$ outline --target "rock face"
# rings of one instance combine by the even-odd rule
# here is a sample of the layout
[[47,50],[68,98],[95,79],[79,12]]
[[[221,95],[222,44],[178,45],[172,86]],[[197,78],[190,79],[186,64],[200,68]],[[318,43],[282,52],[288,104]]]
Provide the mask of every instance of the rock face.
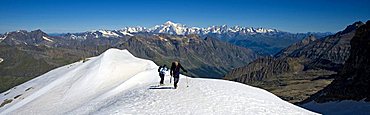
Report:
[[[292,58],[285,58],[277,59],[270,57],[266,58],[260,58],[256,60],[249,64],[248,63],[248,67],[243,67],[235,69],[229,73],[227,74],[225,78],[238,81],[238,82],[247,83],[256,83],[265,81],[273,79],[275,79],[276,75],[278,75],[286,73],[298,72],[303,70],[303,65],[298,62],[299,60]],[[239,76],[240,77],[235,77],[235,76]]]
[[[329,84],[332,80],[331,74],[334,74],[342,68],[345,61],[349,56],[349,51],[351,47],[350,41],[355,34],[357,28],[364,24],[361,22],[356,22],[345,29],[333,35],[328,36],[322,39],[316,39],[313,35],[284,49],[273,57],[268,58],[258,59],[243,67],[235,69],[225,75],[224,79],[231,80],[255,86],[264,88],[291,102],[298,102],[303,100],[312,94]],[[302,87],[293,89],[296,91],[289,91],[298,84],[304,85]],[[294,92],[299,96],[294,96],[290,93],[286,94],[285,92]],[[304,91],[309,90],[311,91]]]
[[370,101],[370,76],[369,78],[370,72],[370,21],[367,21],[366,25],[362,26],[357,30],[355,35],[351,41],[351,49],[349,58],[345,62],[343,69],[335,76],[335,80],[329,85],[324,89],[314,95],[309,99],[304,102],[307,102],[313,100],[320,103],[325,102],[331,101],[346,100],[357,100],[367,99],[364,101]]
[[[304,45],[301,42],[301,47],[297,47],[297,49],[290,51],[288,51],[292,53],[282,55],[277,53],[276,57],[285,57],[283,56],[294,57],[307,58],[311,60],[308,65],[307,68],[312,68],[310,69],[319,68],[323,68],[336,71],[341,68],[345,61],[348,57],[349,55],[350,45],[350,41],[353,37],[356,31],[354,31],[364,23],[360,22],[355,22],[354,24],[350,25],[344,30],[335,34],[336,35],[331,35],[320,40],[314,40],[314,42]],[[283,49],[283,53],[286,52]]]

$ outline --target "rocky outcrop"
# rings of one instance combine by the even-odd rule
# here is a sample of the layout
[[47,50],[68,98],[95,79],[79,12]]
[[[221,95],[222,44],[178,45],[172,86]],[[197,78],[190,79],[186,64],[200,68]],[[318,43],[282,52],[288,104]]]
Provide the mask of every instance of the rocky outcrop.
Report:
[[[291,52],[293,53],[288,54],[288,56],[293,57],[303,57],[313,59],[318,59],[322,58],[333,61],[334,62],[343,63],[347,59],[339,58],[332,58],[332,56],[344,56],[342,55],[336,55],[345,52],[349,52],[348,47],[350,47],[350,41],[353,37],[356,31],[356,29],[360,27],[364,23],[360,22],[356,22],[351,25],[347,26],[343,31],[338,32],[334,35],[330,35],[324,38],[319,40],[315,40],[315,42],[307,44],[304,48],[299,48],[294,51]],[[349,53],[345,53],[343,54],[347,54]]]
[[347,26],[345,30],[339,32],[334,35],[331,35],[320,40],[316,40],[316,41],[306,45],[304,48],[300,48],[293,51],[289,54],[286,56],[293,57],[307,58],[311,60],[306,64],[308,69],[314,69],[321,68],[336,71],[342,67],[345,61],[349,56],[350,45],[350,41],[353,37],[355,33],[357,28],[364,24],[361,22],[355,22],[354,24]]
[[366,24],[362,26],[357,30],[355,35],[351,41],[351,49],[349,58],[345,62],[343,69],[336,75],[334,75],[335,79],[332,83],[322,90],[314,95],[309,99],[303,102],[308,102],[312,100],[320,103],[329,101],[352,100],[361,100],[365,99],[365,101],[370,101],[370,42],[370,20]]
[[304,66],[300,63],[298,59],[292,58],[283,58],[277,59],[270,57],[266,58],[262,58],[258,59],[247,65],[247,67],[238,68],[225,75],[226,80],[227,79],[236,81],[249,84],[254,84],[254,82],[261,82],[270,80],[276,78],[276,75],[278,75],[286,73],[293,73],[297,72],[302,71]]

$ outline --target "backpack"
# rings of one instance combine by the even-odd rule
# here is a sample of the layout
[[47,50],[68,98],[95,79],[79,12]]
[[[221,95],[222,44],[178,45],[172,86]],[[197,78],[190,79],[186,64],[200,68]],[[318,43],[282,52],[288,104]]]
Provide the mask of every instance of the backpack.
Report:
[[165,73],[167,70],[167,68],[165,67],[161,67],[159,71],[161,75],[162,74],[166,74]]

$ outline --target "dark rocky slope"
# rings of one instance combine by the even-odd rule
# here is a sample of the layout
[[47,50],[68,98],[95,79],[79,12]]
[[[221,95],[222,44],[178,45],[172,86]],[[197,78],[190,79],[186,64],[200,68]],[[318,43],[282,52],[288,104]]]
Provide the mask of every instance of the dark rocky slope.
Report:
[[302,103],[308,102],[313,100],[320,103],[331,101],[351,100],[355,100],[357,101],[365,99],[365,101],[370,101],[370,42],[370,21],[367,21],[366,25],[361,26],[357,31],[355,35],[351,41],[351,49],[349,58],[345,62],[344,66],[338,74],[332,76],[335,76],[335,80],[325,88],[309,98]]
[[357,28],[364,24],[361,22],[356,22],[348,27],[344,30],[333,35],[328,36],[322,39],[316,39],[312,36],[311,36],[284,49],[277,54],[274,57],[258,59],[243,67],[235,69],[226,74],[224,78],[225,79],[231,80],[255,86],[263,88],[291,102],[299,102],[305,99],[310,95],[323,88],[333,80],[330,75],[335,74],[343,65],[345,61],[349,56],[350,45],[350,41],[353,37]]

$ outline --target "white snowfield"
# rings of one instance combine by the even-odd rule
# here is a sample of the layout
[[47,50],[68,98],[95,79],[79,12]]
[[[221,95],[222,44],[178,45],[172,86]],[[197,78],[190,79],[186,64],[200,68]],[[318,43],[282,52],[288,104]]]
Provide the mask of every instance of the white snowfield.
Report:
[[84,63],[81,61],[55,69],[36,78],[13,88],[1,94],[0,99],[2,104],[5,100],[12,101],[0,108],[0,115],[12,115],[53,114],[130,114],[254,114],[317,114],[312,112],[291,104],[264,90],[246,85],[230,81],[209,79],[193,78],[189,78],[185,76],[181,76],[178,89],[172,89],[173,86],[169,83],[170,75],[166,75],[165,86],[158,87],[159,77],[157,71],[158,67],[154,62],[135,57],[126,50],[110,49],[100,56],[94,57]]

